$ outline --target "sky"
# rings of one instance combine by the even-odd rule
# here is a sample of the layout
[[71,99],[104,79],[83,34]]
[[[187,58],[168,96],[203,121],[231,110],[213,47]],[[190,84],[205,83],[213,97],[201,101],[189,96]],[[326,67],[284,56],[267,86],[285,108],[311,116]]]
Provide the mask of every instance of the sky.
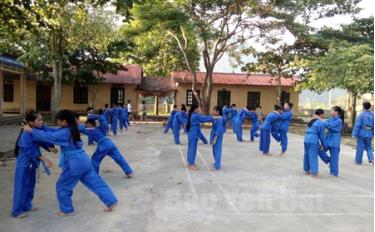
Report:
[[[335,28],[339,28],[341,24],[348,24],[352,22],[352,19],[350,15],[341,15],[338,16],[322,19],[312,22],[312,26],[319,28],[326,26]],[[214,72],[228,72],[230,73],[235,72],[241,72],[240,67],[234,68],[230,66],[230,60],[229,55],[225,54],[215,67]],[[368,17],[374,15],[375,4],[375,0],[363,0],[359,3],[359,7],[363,9],[356,17]],[[287,43],[293,40],[293,36],[289,35],[284,36],[284,41]],[[250,57],[244,57],[242,61],[248,62],[254,59]],[[204,65],[201,59],[200,66],[200,71],[205,71]]]

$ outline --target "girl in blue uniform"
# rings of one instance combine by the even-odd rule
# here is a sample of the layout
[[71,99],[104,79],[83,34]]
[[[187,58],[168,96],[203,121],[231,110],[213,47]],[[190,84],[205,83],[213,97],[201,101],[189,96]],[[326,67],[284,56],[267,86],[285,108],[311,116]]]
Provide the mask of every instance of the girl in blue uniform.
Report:
[[269,113],[261,126],[259,149],[265,155],[269,155],[269,153],[271,133],[273,134],[277,133],[277,131],[276,124],[279,119],[281,110],[281,107],[277,105],[274,106],[274,111]]
[[104,114],[103,110],[101,109],[99,109],[98,112],[97,120],[98,120],[100,125],[99,125],[98,129],[105,135],[107,135],[107,134],[109,127],[107,119]]
[[235,132],[236,134],[235,129],[235,120],[238,113],[237,109],[236,108],[236,104],[232,104],[229,112],[230,118],[230,123],[234,134]]
[[110,128],[109,127],[111,123],[111,109],[110,109],[108,104],[105,104],[105,107],[103,111],[103,114],[106,118],[108,126],[108,132]]
[[[97,120],[97,115],[94,114],[94,109],[92,107],[88,107],[87,110],[87,119],[90,119]],[[88,145],[94,145],[94,143],[89,137],[88,141]]]
[[[30,133],[25,132],[21,131],[17,140],[15,150],[15,154],[17,158],[15,171],[14,184],[12,214],[13,217],[22,218],[27,216],[27,212],[37,210],[37,208],[33,208],[32,201],[34,196],[36,180],[36,173],[41,161],[42,163],[48,167],[52,167],[52,162],[41,154],[39,147],[40,146],[49,151],[57,153],[57,150],[53,148],[53,144],[42,143],[33,141]],[[38,113],[32,111],[26,114],[25,121],[31,128],[39,128],[43,131],[43,123],[42,116]]]
[[253,142],[254,142],[255,137],[259,137],[259,135],[257,131],[259,130],[258,114],[256,112],[256,108],[254,106],[250,106],[249,109],[248,116],[250,120],[252,123],[252,127],[250,131],[250,141]]
[[214,170],[219,170],[221,167],[221,163],[222,147],[223,137],[225,132],[225,128],[226,120],[222,115],[222,111],[221,111],[220,107],[216,106],[214,109],[214,115],[218,117],[214,119],[214,120],[211,132],[210,140],[210,144],[212,144],[214,162],[213,166]]
[[374,136],[374,114],[371,110],[371,103],[367,102],[363,102],[363,110],[361,114],[357,118],[351,135],[357,139],[357,143],[355,160],[356,164],[362,164],[362,159],[364,150],[366,150],[368,158],[368,162],[371,164],[374,164],[374,157],[372,147],[372,140]]
[[186,130],[185,125],[187,120],[187,116],[186,109],[185,105],[181,105],[181,110],[178,112],[176,114],[173,121],[172,132],[173,132],[175,144],[180,144],[180,131],[181,127],[183,127],[186,134]]
[[62,153],[64,154],[62,172],[56,184],[56,188],[57,196],[60,208],[59,216],[62,216],[74,214],[74,210],[71,197],[72,197],[74,187],[80,181],[88,188],[97,195],[106,206],[105,211],[110,211],[117,205],[117,199],[110,188],[93,168],[89,158],[82,148],[82,142],[80,136],[80,132],[76,122],[76,118],[73,112],[66,110],[61,110],[56,114],[57,123],[60,128],[45,131],[31,128],[29,125],[24,126],[24,130],[31,133],[33,141],[38,142],[43,142],[60,145]]
[[118,120],[119,116],[119,109],[115,103],[112,107],[111,112],[111,116],[112,120],[111,127],[113,135],[117,135]]
[[242,124],[244,123],[245,119],[247,116],[248,110],[245,108],[241,108],[234,121],[234,125],[236,136],[238,142],[242,142],[243,141],[242,134]]
[[331,112],[331,116],[328,120],[324,122],[324,125],[328,132],[326,135],[326,144],[330,154],[330,174],[337,177],[339,172],[339,158],[341,139],[341,132],[343,123],[341,118],[343,118],[343,110],[338,106],[334,106]]
[[106,155],[110,156],[117,164],[121,167],[125,174],[125,176],[129,178],[133,176],[133,172],[131,168],[119,150],[111,140],[107,137],[99,130],[95,126],[95,121],[90,119],[86,121],[86,127],[82,126],[79,126],[80,132],[90,137],[97,143],[97,147],[94,153],[91,158],[92,165],[97,173],[99,173],[100,164]]
[[283,110],[283,111],[280,115],[280,120],[278,130],[281,146],[281,155],[284,155],[287,150],[288,142],[288,138],[287,133],[288,135],[289,126],[293,116],[293,114],[291,111],[293,104],[291,103],[284,103]]
[[213,122],[213,117],[200,114],[199,113],[199,106],[193,103],[189,110],[188,115],[187,123],[186,125],[186,129],[188,133],[188,149],[187,154],[188,168],[192,170],[196,170],[197,168],[195,161],[197,150],[197,146],[200,134],[202,134],[200,126],[201,123],[208,122]]
[[305,134],[304,145],[304,153],[303,168],[306,174],[312,174],[313,177],[317,177],[319,172],[318,157],[319,149],[326,149],[326,144],[325,140],[324,133],[325,128],[324,123],[322,120],[324,115],[324,110],[320,109],[316,109],[314,118],[309,123]]
[[168,132],[171,127],[172,129],[173,123],[173,121],[175,116],[178,111],[177,109],[177,105],[173,105],[173,109],[170,113],[170,115],[167,122],[166,126],[164,130],[164,133],[167,133]]

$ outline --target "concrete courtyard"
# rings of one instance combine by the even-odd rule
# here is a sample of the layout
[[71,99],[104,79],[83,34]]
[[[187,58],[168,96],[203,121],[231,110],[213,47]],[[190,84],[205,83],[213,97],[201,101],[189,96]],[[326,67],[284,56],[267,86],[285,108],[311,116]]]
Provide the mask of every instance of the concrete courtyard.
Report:
[[[56,165],[52,168],[52,176],[45,176],[41,170],[34,203],[39,211],[29,213],[29,217],[22,219],[15,219],[10,216],[13,186],[14,160],[8,161],[6,167],[0,167],[0,232],[23,232],[52,232],[69,231],[79,232],[168,231],[206,231],[315,231],[361,232],[374,230],[374,193],[373,166],[367,164],[367,157],[364,156],[364,165],[360,166],[354,164],[354,148],[345,145],[341,146],[340,169],[340,177],[330,177],[328,166],[320,163],[321,178],[314,178],[304,175],[302,170],[303,148],[303,137],[295,134],[289,134],[289,151],[284,157],[277,155],[280,151],[279,145],[272,141],[271,151],[274,155],[266,157],[258,153],[258,141],[237,143],[230,129],[224,136],[222,170],[217,172],[209,170],[213,159],[210,145],[198,144],[197,164],[200,170],[190,171],[185,166],[187,144],[186,136],[182,135],[182,145],[174,145],[171,132],[163,135],[161,124],[141,125],[137,124],[124,133],[111,138],[119,147],[135,172],[135,178],[125,179],[120,169],[110,158],[106,158],[101,167],[101,175],[112,188],[119,199],[119,206],[111,213],[103,212],[104,207],[98,199],[81,184],[78,184],[73,196],[76,215],[62,218],[55,215],[58,209],[55,191],[55,183],[60,171]],[[92,154],[96,146],[84,146],[87,153]],[[249,130],[244,130],[245,140],[249,140]],[[57,163],[57,156],[53,154],[46,154],[51,158]],[[209,137],[209,130],[204,130],[205,135]]]

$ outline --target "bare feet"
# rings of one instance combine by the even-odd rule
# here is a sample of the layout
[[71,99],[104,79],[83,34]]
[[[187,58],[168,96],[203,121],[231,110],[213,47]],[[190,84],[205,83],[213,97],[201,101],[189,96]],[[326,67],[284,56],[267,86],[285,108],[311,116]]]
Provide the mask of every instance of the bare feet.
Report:
[[125,176],[125,178],[129,178],[129,179],[133,177],[134,176],[134,172],[130,173],[130,174]]
[[284,156],[285,154],[285,152],[281,152],[280,155],[280,156]]
[[36,207],[33,207],[30,211],[34,212],[40,210]]
[[192,170],[196,170],[199,168],[195,165],[190,165],[190,164],[186,167],[188,167],[188,169]]
[[104,208],[104,212],[109,212],[113,211],[113,210],[117,205],[117,203],[116,203],[111,206],[105,209]]
[[310,175],[312,173],[308,172],[305,172],[305,175]]
[[75,214],[75,212],[65,213],[64,213],[60,211],[56,213],[56,215],[62,217],[67,216],[71,216]]
[[23,213],[17,216],[15,217],[18,218],[24,218],[28,216],[27,213]]
[[263,153],[263,155],[270,156],[272,156],[272,154],[268,153]]
[[312,177],[320,179],[318,178],[322,178],[317,174],[311,174]]

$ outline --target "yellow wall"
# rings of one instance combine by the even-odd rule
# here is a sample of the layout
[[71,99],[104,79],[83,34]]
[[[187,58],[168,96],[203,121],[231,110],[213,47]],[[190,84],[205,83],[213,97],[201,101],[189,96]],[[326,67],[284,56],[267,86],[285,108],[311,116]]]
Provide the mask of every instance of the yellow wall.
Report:
[[[273,110],[273,107],[276,102],[277,92],[277,87],[255,86],[228,85],[215,85],[213,89],[211,100],[211,107],[217,106],[217,99],[218,91],[224,89],[231,92],[231,104],[235,104],[239,107],[245,107],[247,103],[247,95],[249,91],[261,92],[260,103],[263,109],[263,112],[269,112]],[[191,88],[191,84],[180,84],[176,92],[176,105],[186,104],[186,91]],[[290,101],[294,104],[293,108],[293,112],[297,114],[298,110],[299,92],[293,91],[293,87],[284,87],[281,89],[290,93]]]
[[[73,86],[67,85],[62,85],[61,100],[61,108],[69,109],[75,111],[85,111],[89,104],[73,104]],[[13,80],[14,90],[14,95],[13,102],[4,102],[4,112],[19,112],[20,108],[20,80]],[[110,96],[111,84],[101,84],[96,97],[95,108],[103,108],[105,104],[110,103]],[[27,110],[36,110],[36,86],[37,82],[32,80],[27,80],[27,94],[26,92],[27,99],[26,106]],[[138,93],[135,91],[136,85],[124,85],[125,93],[124,99],[126,104],[128,99],[131,99],[134,110],[137,111],[137,107],[138,97]],[[51,86],[51,98],[53,94],[53,89]]]

